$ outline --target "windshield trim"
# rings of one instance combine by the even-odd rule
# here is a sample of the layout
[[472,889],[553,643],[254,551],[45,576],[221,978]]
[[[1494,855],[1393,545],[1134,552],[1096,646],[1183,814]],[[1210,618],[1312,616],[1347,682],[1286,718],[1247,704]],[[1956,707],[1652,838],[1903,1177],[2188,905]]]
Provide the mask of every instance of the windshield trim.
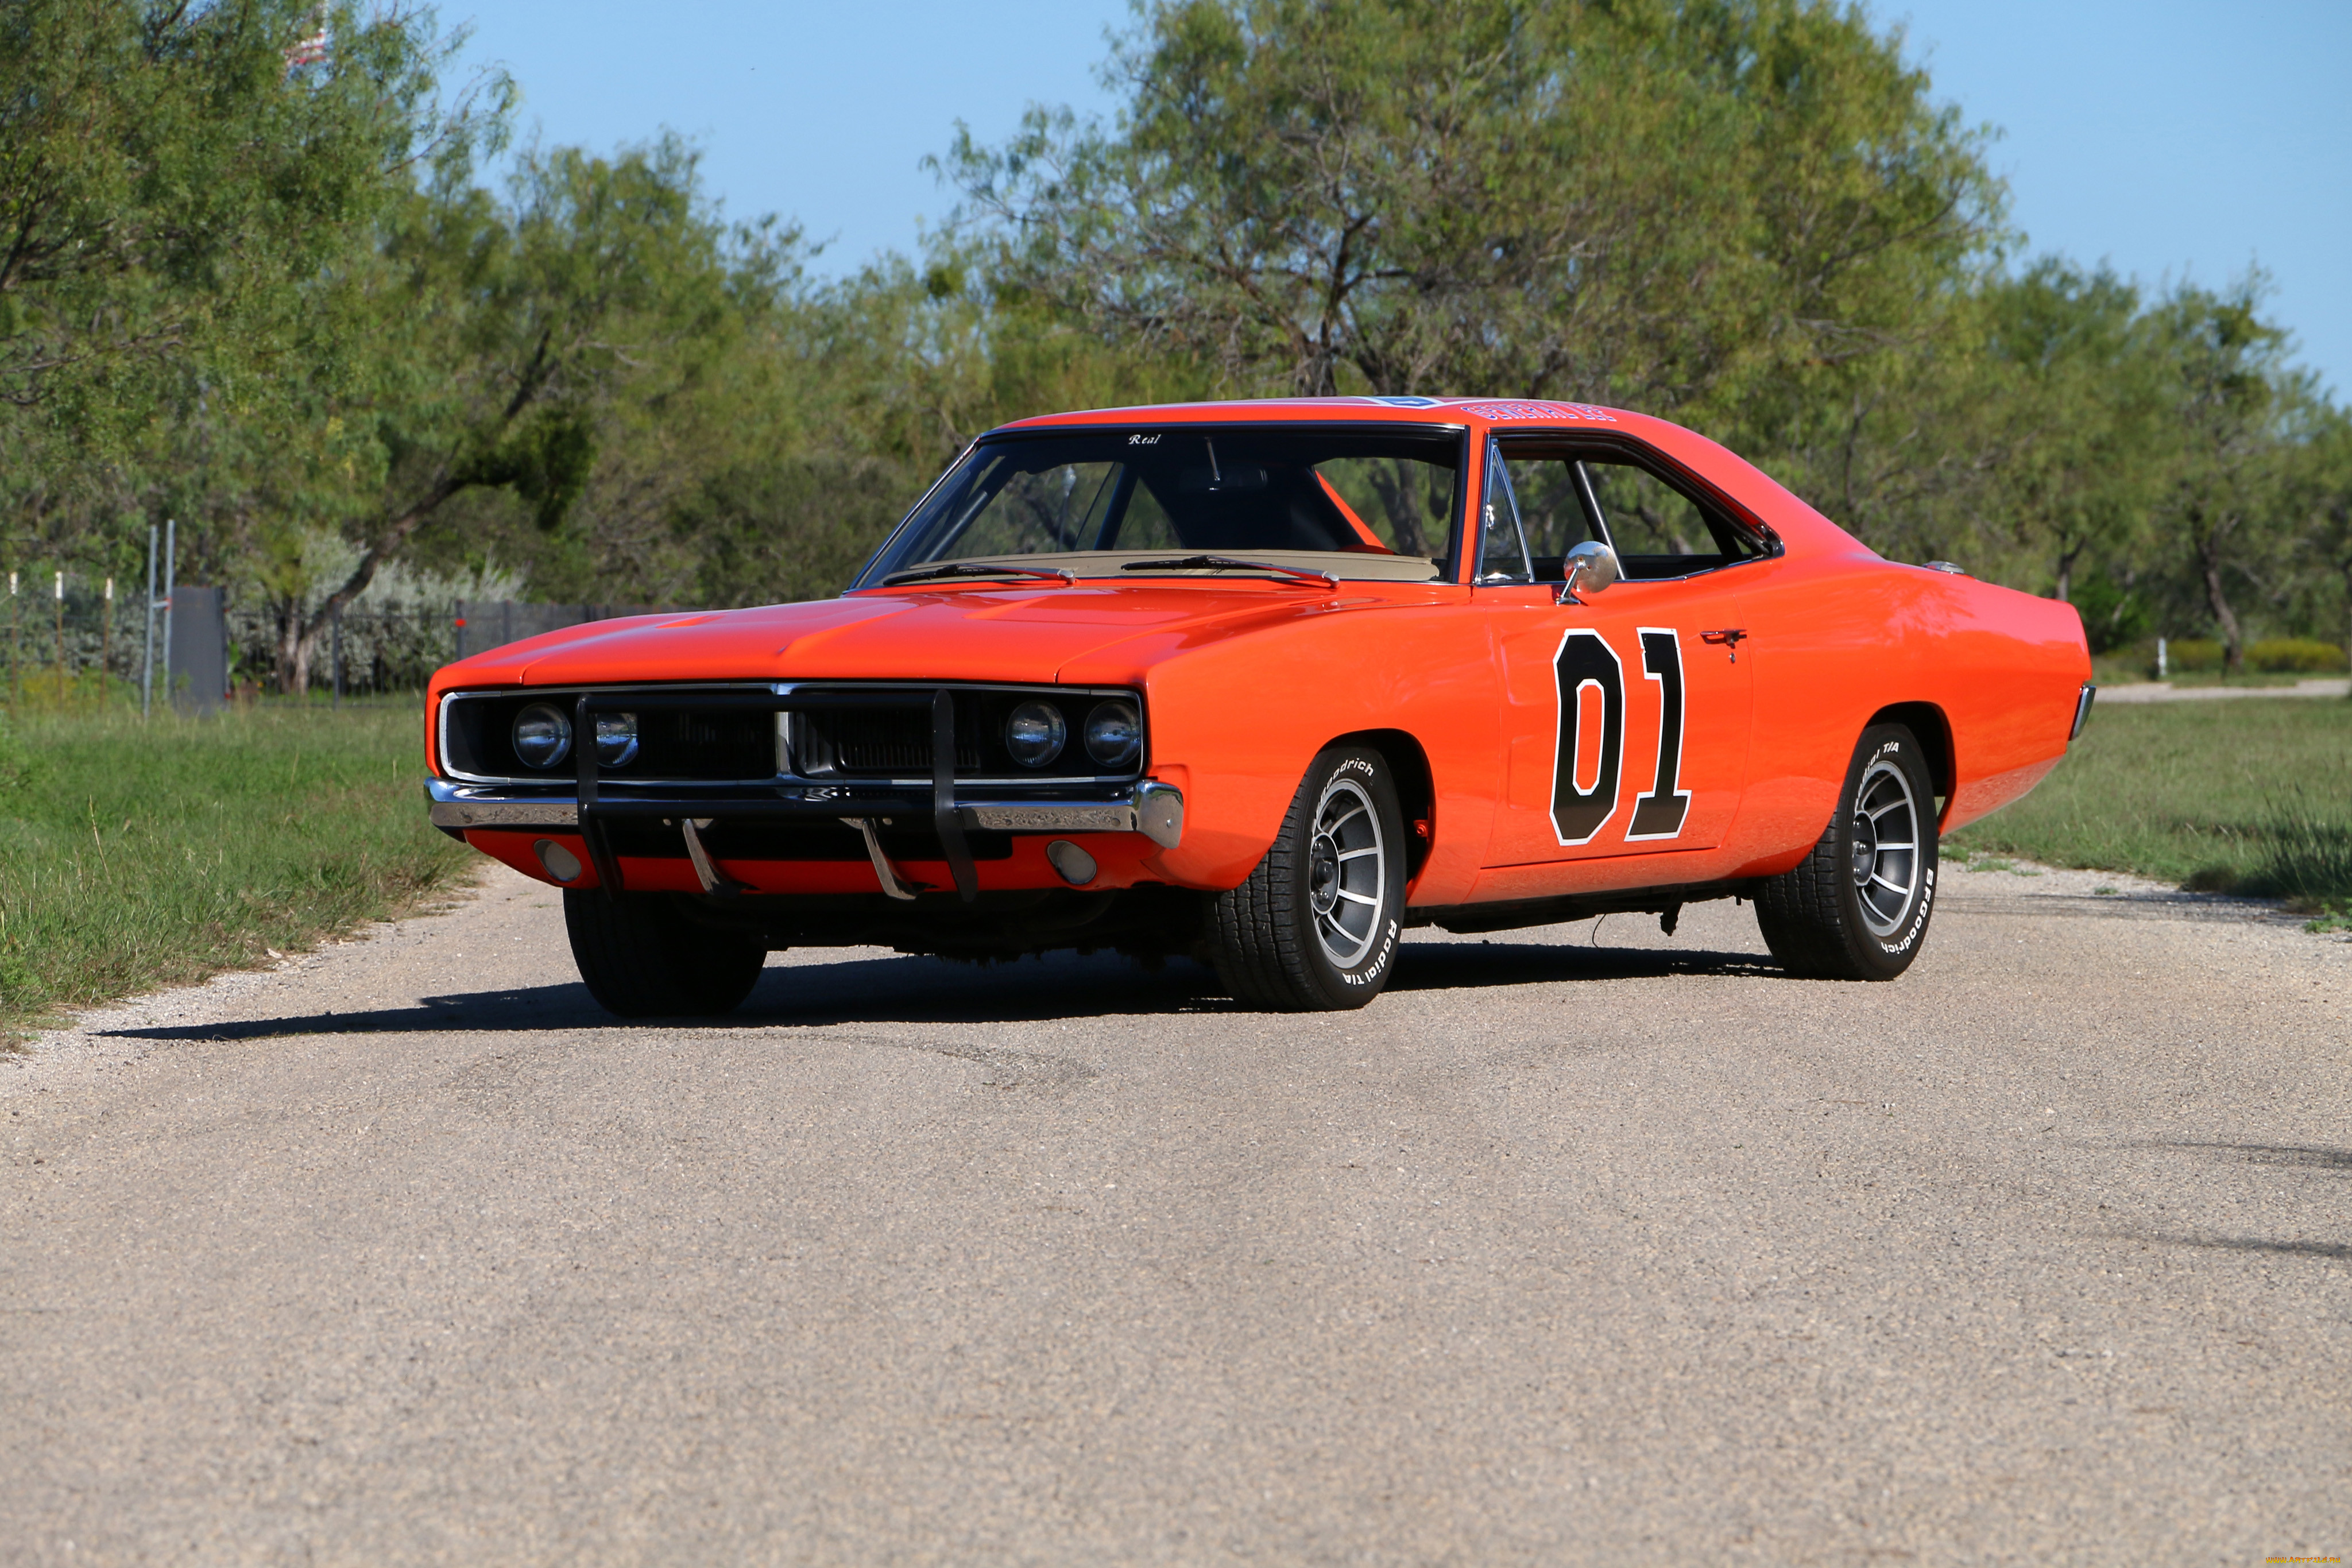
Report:
[[891,557],[902,536],[929,506],[941,486],[985,445],[1033,439],[1059,439],[1125,429],[1181,431],[1230,428],[1260,431],[1335,432],[1453,438],[1458,446],[1454,489],[1448,522],[1446,551],[1435,558],[1439,574],[1432,582],[1454,585],[1460,579],[1465,538],[1465,517],[1474,491],[1472,426],[1465,422],[1378,419],[1276,419],[1132,421],[1094,419],[1077,423],[993,427],[968,443],[930,483],[842,591],[845,595],[882,587],[882,564]]

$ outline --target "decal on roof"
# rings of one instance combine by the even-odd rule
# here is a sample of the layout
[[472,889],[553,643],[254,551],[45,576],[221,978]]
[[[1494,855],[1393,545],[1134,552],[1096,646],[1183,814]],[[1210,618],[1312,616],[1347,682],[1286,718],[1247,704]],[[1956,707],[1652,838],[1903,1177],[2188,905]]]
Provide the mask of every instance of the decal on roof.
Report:
[[1464,411],[1479,418],[1494,420],[1577,419],[1616,423],[1612,414],[1593,405],[1529,402],[1501,402],[1466,404]]

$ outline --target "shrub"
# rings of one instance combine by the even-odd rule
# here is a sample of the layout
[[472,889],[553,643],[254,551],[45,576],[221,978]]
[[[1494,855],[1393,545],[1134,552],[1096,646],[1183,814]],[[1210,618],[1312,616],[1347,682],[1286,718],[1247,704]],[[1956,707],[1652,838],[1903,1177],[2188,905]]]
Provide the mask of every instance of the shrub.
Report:
[[2208,673],[2218,672],[2223,668],[2224,652],[2220,641],[2209,639],[2179,639],[2168,643],[2167,653],[2170,673]]
[[2252,643],[2245,651],[2246,664],[2253,670],[2271,673],[2333,673],[2346,669],[2345,651],[2332,643],[2304,638],[2265,640]]
[[2150,612],[2143,598],[2135,591],[2120,587],[2105,575],[2094,574],[2077,584],[2073,599],[2083,622],[2090,650],[2095,656],[2114,653],[2142,638],[2148,629]]

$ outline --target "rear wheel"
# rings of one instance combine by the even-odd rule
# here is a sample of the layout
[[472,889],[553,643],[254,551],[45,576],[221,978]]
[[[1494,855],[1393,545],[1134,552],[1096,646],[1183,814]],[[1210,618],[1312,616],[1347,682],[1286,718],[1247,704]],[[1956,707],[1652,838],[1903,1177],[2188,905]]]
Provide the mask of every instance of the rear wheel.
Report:
[[1401,933],[1405,863],[1401,809],[1388,763],[1381,754],[1364,747],[1335,747],[1317,756],[1288,810],[1279,837],[1245,883],[1213,898],[1211,939],[1219,977],[1237,1000],[1276,1010],[1338,1010],[1363,1006],[1385,988]]
[[1862,736],[1832,821],[1805,862],[1762,884],[1756,901],[1759,923],[1771,953],[1793,974],[1829,978],[1888,981],[1903,973],[1918,953],[1932,913],[1938,847],[1932,785],[1917,739],[1906,727],[1874,726]]
[[688,919],[672,894],[626,894],[609,898],[601,891],[566,889],[563,897],[567,930],[579,974],[600,1006],[624,1018],[724,1016],[740,1005],[755,987],[764,965],[765,949],[737,936],[703,927]]

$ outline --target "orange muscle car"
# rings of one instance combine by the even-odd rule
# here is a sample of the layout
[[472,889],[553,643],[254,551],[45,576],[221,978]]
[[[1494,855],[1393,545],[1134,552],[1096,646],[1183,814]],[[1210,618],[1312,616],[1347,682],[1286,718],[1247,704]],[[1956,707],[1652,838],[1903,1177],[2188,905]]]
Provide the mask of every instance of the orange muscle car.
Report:
[[2089,656],[2073,608],[1971,580],[1954,566],[1885,561],[1730,451],[1675,424],[1620,410],[1533,401],[1334,398],[1095,411],[1021,421],[983,435],[935,483],[842,597],[826,601],[599,622],[496,648],[439,671],[426,705],[432,821],[526,874],[562,886],[571,945],[590,991],[623,1016],[719,1014],[741,1002],[772,949],[856,944],[972,957],[1072,947],[1199,956],[1246,1003],[1292,1010],[1359,1007],[1381,990],[1409,927],[1484,932],[1643,910],[1672,925],[1686,902],[1747,896],[1779,961],[1807,976],[1891,979],[1916,955],[1933,908],[1938,834],[2019,798],[2057,763],[2089,711]]

